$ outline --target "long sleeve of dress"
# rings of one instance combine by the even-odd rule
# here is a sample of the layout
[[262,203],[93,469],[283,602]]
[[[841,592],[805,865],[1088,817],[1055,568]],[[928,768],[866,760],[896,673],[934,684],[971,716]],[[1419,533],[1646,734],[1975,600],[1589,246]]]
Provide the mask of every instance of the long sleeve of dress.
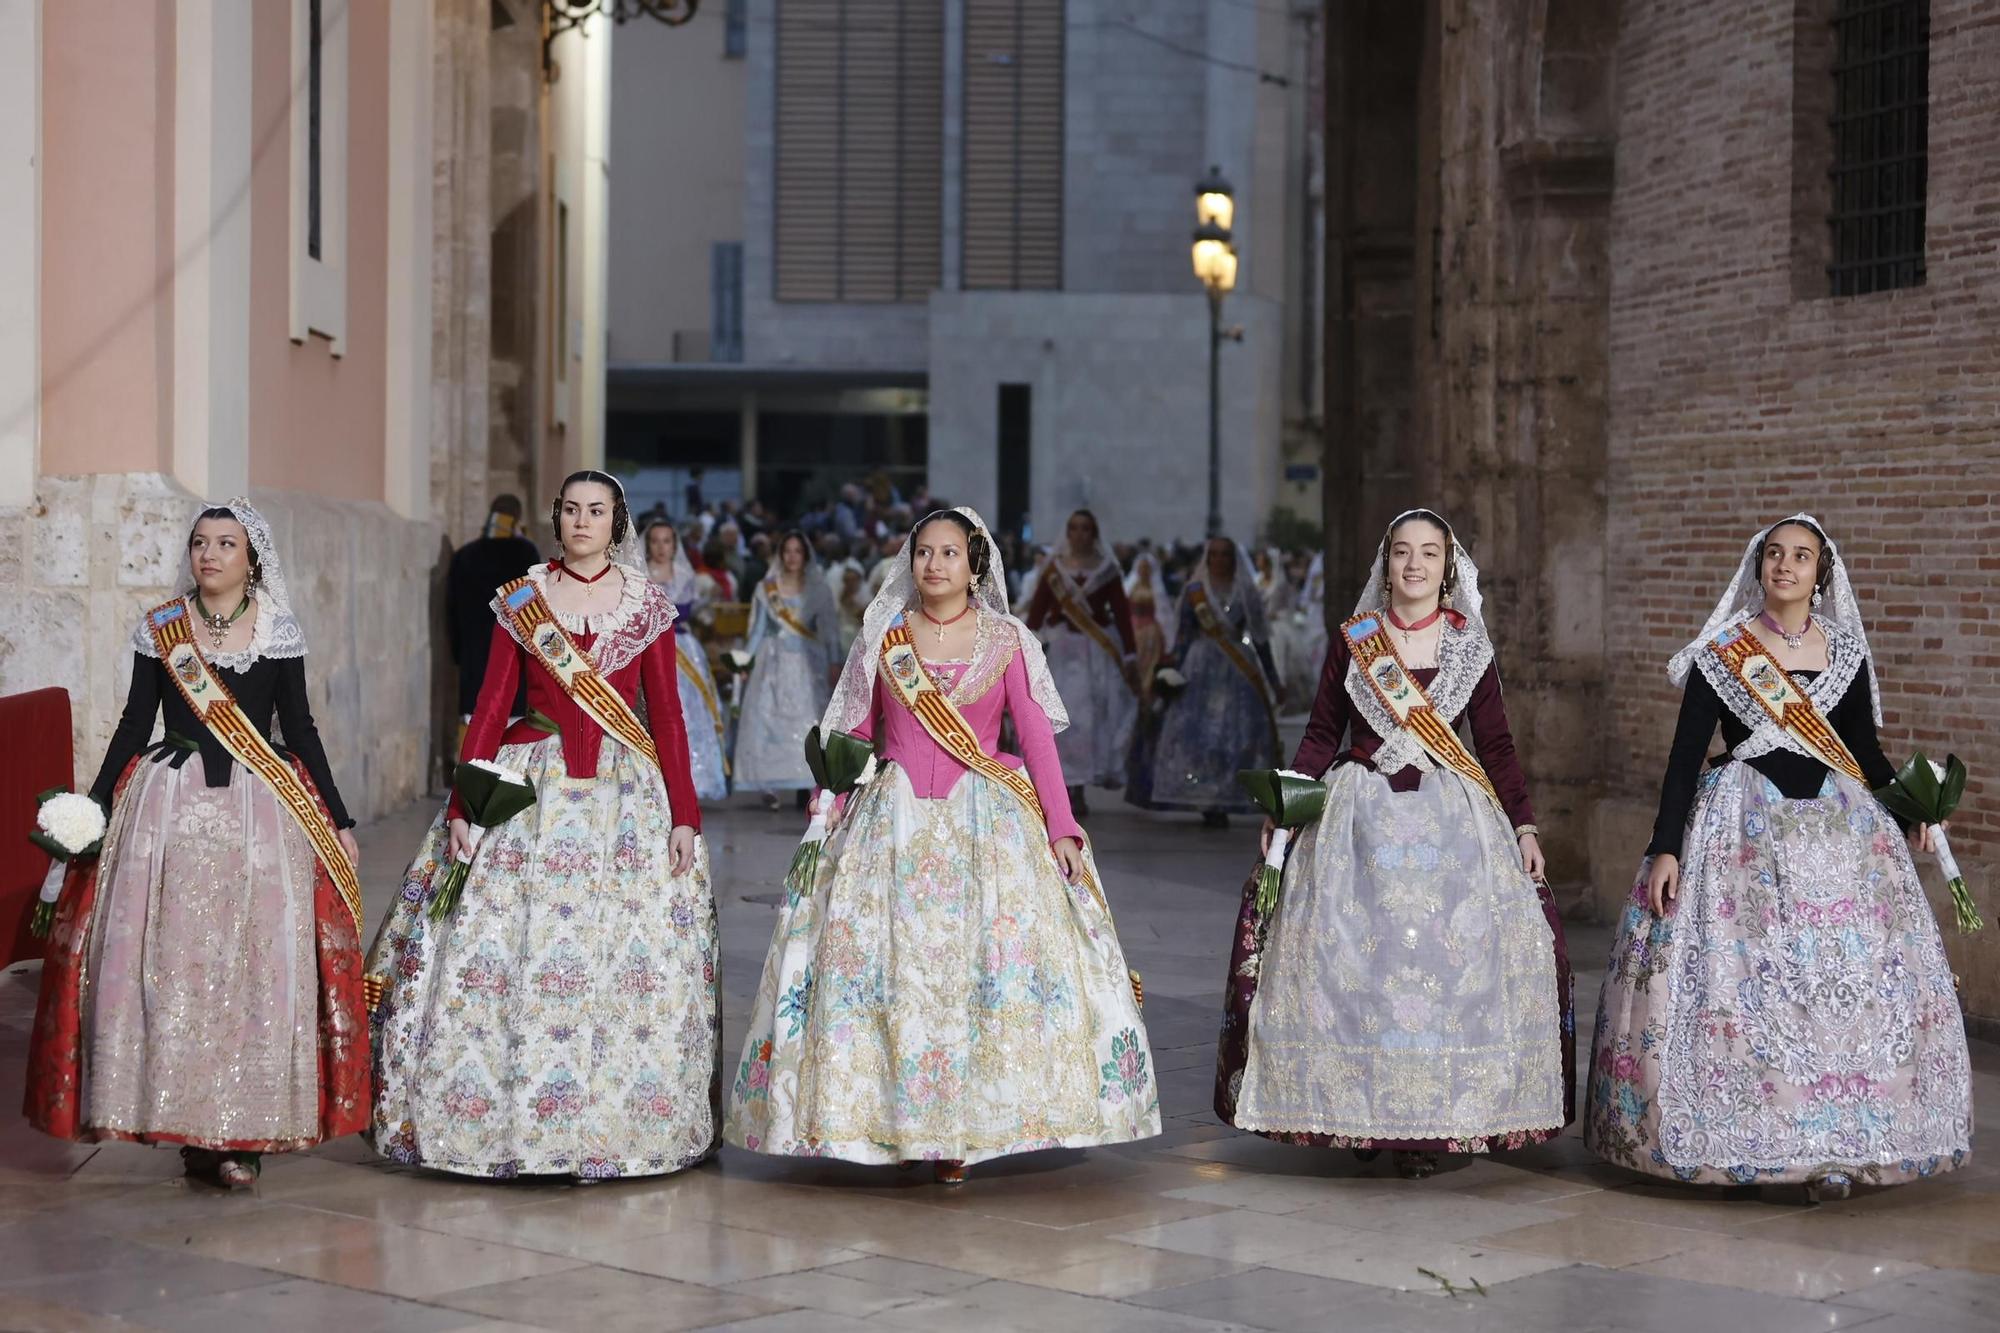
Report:
[[[520,650],[510,633],[496,620],[493,627],[485,673],[476,705],[458,756],[460,764],[477,759],[491,760],[498,752],[520,681]],[[454,789],[447,811],[448,818],[464,818],[464,809],[460,796]]]
[[116,785],[125,768],[150,740],[161,702],[159,690],[159,664],[156,659],[135,652],[128,697],[89,795],[109,812]]
[[1258,661],[1264,674],[1267,690],[1274,699],[1279,688],[1280,679],[1270,645],[1267,640],[1255,640],[1253,644]]
[[1183,593],[1178,606],[1174,644],[1169,655],[1173,666],[1177,669],[1184,664],[1187,653],[1195,642],[1203,637],[1198,619],[1188,598]]
[[[874,742],[880,703],[879,685],[876,694],[871,698],[869,708],[859,725],[852,729],[851,734],[865,741]],[[852,793],[848,793],[835,798],[835,809],[844,813],[846,804]],[[820,799],[820,790],[816,788],[814,800]]]
[[754,659],[773,628],[771,615],[769,611],[760,585],[758,591],[753,594],[751,620],[745,647],[746,653]]
[[1040,630],[1047,621],[1053,608],[1054,600],[1053,594],[1049,590],[1049,580],[1045,577],[1037,578],[1035,588],[1024,617],[1024,622],[1030,630]]
[[356,823],[349,815],[338,792],[311,710],[305,681],[305,658],[297,657],[279,660],[279,679],[276,700],[277,714],[285,745],[304,763],[328,808],[334,826],[339,829],[351,828]]
[[1291,765],[1294,771],[1321,778],[1332,765],[1348,727],[1351,704],[1346,691],[1345,679],[1349,658],[1345,640],[1335,640],[1330,643],[1306,729]]
[[674,825],[700,830],[701,817],[692,777],[688,740],[677,684],[678,660],[673,634],[661,633],[644,651],[640,659],[641,683],[647,705],[648,724],[665,782]]
[[1475,687],[1467,708],[1476,754],[1511,824],[1517,828],[1536,821],[1506,712],[1497,665],[1490,663]]
[[[1828,719],[1856,760],[1871,790],[1879,789],[1894,779],[1897,770],[1882,749],[1873,718],[1874,698],[1868,675],[1861,671]],[[1901,816],[1888,812],[1906,834],[1911,826]]]
[[1114,579],[1109,586],[1109,600],[1115,626],[1126,657],[1135,657],[1137,652],[1137,637],[1129,599],[1126,594],[1121,580]]
[[1662,788],[1654,830],[1647,856],[1670,854],[1678,857],[1682,851],[1688,815],[1692,807],[1709,746],[1723,711],[1719,697],[1699,669],[1689,673]]
[[1033,696],[1022,654],[1014,654],[1003,675],[1007,710],[1013,719],[1024,762],[1046,815],[1048,837],[1051,844],[1065,837],[1081,837],[1083,832],[1073,816],[1055,743],[1055,732],[1045,712]]

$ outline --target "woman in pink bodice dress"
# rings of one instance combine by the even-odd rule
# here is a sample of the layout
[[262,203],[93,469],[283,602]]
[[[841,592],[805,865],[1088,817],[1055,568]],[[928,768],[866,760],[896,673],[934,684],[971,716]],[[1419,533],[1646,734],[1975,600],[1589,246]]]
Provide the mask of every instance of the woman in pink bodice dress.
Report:
[[[753,1151],[887,1164],[930,1160],[940,1181],[963,1180],[966,1164],[1020,1151],[1124,1142],[1160,1132],[1158,1098],[1143,1022],[1094,863],[1071,810],[1053,736],[1068,721],[1035,637],[1009,610],[995,546],[977,516],[963,509],[930,514],[912,531],[908,557],[872,602],[822,726],[875,741],[876,776],[843,802],[815,880],[783,906],[753,1006],[749,1037],[731,1090],[726,1138]],[[1024,758],[998,752],[1002,712],[1012,717]]]

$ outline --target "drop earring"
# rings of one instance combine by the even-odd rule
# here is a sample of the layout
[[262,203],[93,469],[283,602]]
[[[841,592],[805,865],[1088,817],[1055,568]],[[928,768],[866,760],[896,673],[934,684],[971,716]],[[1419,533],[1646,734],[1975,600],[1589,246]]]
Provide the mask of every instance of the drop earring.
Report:
[[1816,609],[1823,603],[1823,592],[1816,588],[1811,597],[1811,605]]

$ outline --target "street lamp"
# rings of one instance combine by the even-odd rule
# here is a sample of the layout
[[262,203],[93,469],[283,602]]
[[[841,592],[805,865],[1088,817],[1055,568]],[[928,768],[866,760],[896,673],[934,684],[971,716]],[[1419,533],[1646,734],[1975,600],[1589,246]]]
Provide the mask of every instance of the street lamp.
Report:
[[1234,207],[1233,190],[1214,165],[1196,187],[1198,225],[1193,234],[1192,262],[1195,275],[1202,283],[1208,295],[1210,322],[1209,357],[1209,432],[1207,536],[1222,534],[1220,499],[1219,357],[1222,338],[1221,314],[1223,297],[1235,286],[1238,259],[1231,242]]

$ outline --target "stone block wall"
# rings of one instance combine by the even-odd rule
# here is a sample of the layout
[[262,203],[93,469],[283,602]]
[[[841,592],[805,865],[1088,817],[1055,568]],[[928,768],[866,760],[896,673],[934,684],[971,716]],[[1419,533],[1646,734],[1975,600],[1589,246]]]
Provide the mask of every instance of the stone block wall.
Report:
[[[345,802],[358,820],[382,814],[426,790],[433,739],[431,589],[441,580],[442,532],[431,524],[401,520],[380,504],[329,500],[291,492],[265,491],[251,497],[273,526],[294,604],[309,641],[308,681],[315,717]],[[93,781],[126,696],[132,667],[131,634],[144,611],[175,594],[185,584],[185,542],[198,501],[157,473],[40,478],[36,506],[0,510],[0,605],[0,694],[60,684],[71,691],[78,786]]]
[[[1619,47],[1619,137],[1611,225],[1611,435],[1605,572],[1609,662],[1607,796],[1626,802],[1630,828],[1648,825],[1679,696],[1664,678],[1664,660],[1697,632],[1752,530],[1798,509],[1813,510],[1844,549],[1862,602],[1884,691],[1884,750],[1898,763],[1914,749],[1960,754],[1975,774],[1952,839],[1993,920],[2000,841],[2000,618],[1993,608],[2000,535],[2000,266],[2000,183],[1992,148],[2000,138],[2000,31],[1985,0],[1932,0],[1926,284],[1842,300],[1825,297],[1824,273],[1801,272],[1793,256],[1811,250],[1824,217],[1794,204],[1824,166],[1792,132],[1794,109],[1826,72],[1800,55],[1817,39],[1811,6],[1788,0],[1658,0],[1626,5]],[[2000,1016],[2000,931],[1964,938],[1946,934],[1970,1014]],[[1641,845],[1625,844],[1593,868],[1599,898],[1609,904],[1629,883]],[[1929,857],[1920,857],[1936,903],[1951,917]]]

